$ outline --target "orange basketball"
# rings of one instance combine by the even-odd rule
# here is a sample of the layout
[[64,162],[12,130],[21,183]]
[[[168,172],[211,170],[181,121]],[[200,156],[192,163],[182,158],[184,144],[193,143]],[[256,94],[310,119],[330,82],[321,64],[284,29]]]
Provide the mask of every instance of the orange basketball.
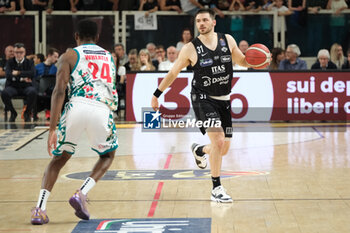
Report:
[[252,44],[247,50],[245,54],[245,58],[248,64],[252,66],[252,68],[257,69],[262,69],[266,67],[270,64],[271,56],[269,49],[264,45],[262,44]]

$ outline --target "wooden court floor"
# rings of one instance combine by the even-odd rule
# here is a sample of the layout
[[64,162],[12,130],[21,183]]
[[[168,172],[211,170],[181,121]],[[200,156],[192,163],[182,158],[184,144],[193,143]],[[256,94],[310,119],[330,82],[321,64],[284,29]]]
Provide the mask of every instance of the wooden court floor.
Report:
[[[264,130],[254,130],[255,125],[241,125],[236,128],[228,155],[224,157],[222,169],[222,183],[234,200],[233,204],[219,204],[210,201],[211,182],[209,178],[209,170],[200,170],[196,166],[189,148],[192,142],[207,143],[207,139],[198,132],[188,133],[177,132],[161,133],[143,133],[138,125],[118,125],[119,146],[116,158],[108,173],[89,193],[91,221],[79,221],[67,201],[76,189],[78,189],[97,159],[96,154],[90,150],[86,137],[82,136],[77,152],[63,169],[49,199],[47,207],[50,223],[43,226],[31,226],[30,221],[30,210],[36,203],[43,172],[50,159],[46,151],[47,132],[44,128],[21,124],[10,125],[0,121],[0,232],[36,232],[41,233],[84,232],[174,232],[253,233],[350,233],[350,149],[349,145],[350,135],[347,124],[286,124],[282,125],[264,124]],[[112,226],[113,222],[124,221],[123,230]],[[143,228],[148,219],[154,228]],[[137,228],[129,222],[144,221]],[[173,227],[164,226],[172,223]]]

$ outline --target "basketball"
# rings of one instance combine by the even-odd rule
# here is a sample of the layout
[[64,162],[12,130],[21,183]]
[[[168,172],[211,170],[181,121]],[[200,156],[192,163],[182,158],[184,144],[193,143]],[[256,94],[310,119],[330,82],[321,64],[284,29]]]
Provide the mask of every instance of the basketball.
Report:
[[262,69],[270,65],[271,55],[269,50],[265,45],[261,44],[252,44],[247,50],[245,54],[245,58],[248,64],[252,66],[255,69]]

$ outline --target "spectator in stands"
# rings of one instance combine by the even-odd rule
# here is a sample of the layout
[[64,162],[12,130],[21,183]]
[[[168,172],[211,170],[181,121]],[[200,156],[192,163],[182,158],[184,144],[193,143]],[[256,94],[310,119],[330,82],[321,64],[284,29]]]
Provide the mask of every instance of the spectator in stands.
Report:
[[241,1],[239,0],[233,0],[230,5],[228,10],[231,11],[244,11],[245,9],[245,8]]
[[295,26],[302,25],[302,26],[306,24],[306,13],[307,15],[306,6],[306,0],[288,0],[288,9],[294,12],[291,16],[290,19],[290,21],[294,27]]
[[[293,12],[287,8],[287,7],[283,5],[283,0],[274,0],[272,4],[269,5],[268,10],[278,11],[277,25],[278,33],[282,32],[282,17],[287,16],[292,14]],[[284,30],[286,31],[286,23],[284,26]]]
[[139,66],[141,71],[154,71],[155,69],[154,65],[152,63],[150,54],[148,50],[146,49],[141,49],[139,53]]
[[348,6],[345,1],[346,0],[329,0],[327,5],[327,9],[331,9],[333,11],[335,15],[339,15],[342,11],[348,8]]
[[189,28],[184,28],[186,29],[183,29],[181,37],[181,41],[180,41],[176,44],[176,48],[179,52],[183,46],[184,45],[191,41],[193,39],[191,31]]
[[326,9],[327,7],[327,3],[328,5],[329,0],[309,0],[307,1],[307,5],[308,13],[311,14],[318,14],[321,9]]
[[45,56],[43,54],[39,53],[37,54],[35,54],[33,58],[34,64],[35,65],[37,65],[45,61]]
[[47,12],[50,13],[54,10],[57,11],[69,11],[71,8],[71,4],[70,0],[49,0],[48,5],[48,7]]
[[160,10],[165,11],[177,11],[178,13],[182,13],[181,5],[180,0],[159,0],[159,2]]
[[12,45],[8,45],[5,49],[4,54],[5,52],[5,56],[0,60],[0,93],[5,87],[6,79],[5,68],[8,60],[14,57],[14,47]]
[[2,13],[14,11],[16,10],[16,1],[14,0],[1,0],[0,3],[0,13]]
[[[159,66],[158,70],[161,71],[169,71],[173,66],[178,56],[178,52],[174,46],[169,46],[167,49],[167,60],[160,63]],[[185,68],[181,70],[186,70],[186,68]]]
[[17,116],[17,113],[12,104],[11,100],[14,96],[19,95],[25,95],[27,102],[27,107],[24,113],[24,120],[28,123],[31,119],[31,113],[34,102],[36,98],[37,93],[36,89],[32,86],[32,80],[35,74],[35,70],[33,61],[25,58],[25,51],[24,44],[20,43],[16,43],[14,46],[14,58],[9,59],[6,66],[6,86],[1,95],[5,108],[11,112],[11,115],[9,121],[14,122]]
[[72,0],[70,1],[71,5],[71,11],[73,12],[77,12],[78,10],[91,11],[96,11],[100,10],[100,4],[99,0],[91,0],[87,1],[81,0]]
[[249,48],[249,44],[246,40],[242,40],[239,42],[239,46],[238,46],[242,53],[245,54],[248,48]]
[[116,85],[118,96],[118,108],[116,112],[116,113],[118,116],[121,109],[125,109],[125,102],[126,82],[126,70],[125,66],[121,65],[120,64],[119,58],[115,52],[111,52],[113,59],[115,63],[117,72],[116,73]]
[[311,69],[313,70],[315,69],[328,70],[333,69],[337,69],[337,67],[334,63],[330,61],[330,55],[327,49],[320,49],[317,56],[318,61],[312,65]]
[[114,46],[114,51],[118,57],[119,61],[120,61],[120,65],[124,66],[128,61],[128,57],[125,52],[124,45],[120,43]]
[[156,51],[157,65],[156,68],[161,62],[166,61],[166,53],[163,45],[158,45],[156,47]]
[[117,5],[117,9],[115,9],[121,11],[130,10],[128,11],[133,10],[138,10],[139,2],[139,0],[113,0],[117,3],[114,3]]
[[285,52],[282,48],[276,47],[271,50],[272,60],[269,67],[269,70],[278,70],[280,62],[284,59],[285,59]]
[[343,50],[341,45],[337,43],[334,43],[331,47],[330,53],[331,61],[339,68],[337,69],[341,69],[342,65],[345,63],[346,59],[344,56]]
[[156,56],[156,45],[153,43],[148,43],[146,46],[146,48],[148,51],[151,58],[151,60],[155,60],[157,59]]
[[294,44],[289,44],[286,50],[286,59],[282,60],[279,65],[279,70],[305,70],[307,69],[307,65],[305,61],[300,59],[299,57],[301,54],[300,50],[298,46]]
[[24,15],[27,10],[32,11],[42,11],[46,10],[46,9],[48,5],[48,0],[20,0],[19,4],[20,6],[20,13]]
[[347,58],[346,62],[342,65],[342,69],[350,69],[350,47],[347,52]]
[[199,9],[203,8],[203,6],[196,0],[180,0],[181,4],[182,11],[192,16],[196,16],[195,15]]
[[140,70],[140,67],[138,67],[138,54],[136,49],[131,49],[128,54],[128,59],[129,61],[124,65],[126,69],[126,71],[135,71]]
[[153,12],[158,11],[158,1],[156,0],[140,0],[139,12],[140,11],[146,11],[145,14],[145,15],[147,18],[149,14]]
[[[39,85],[40,81],[43,77],[41,76],[50,75],[56,75],[57,71],[57,67],[55,65],[59,57],[59,53],[57,49],[53,48],[52,48],[48,50],[47,57],[45,61],[35,66],[36,74],[35,73],[35,78],[33,84],[36,88],[38,92],[39,90]],[[46,97],[42,97],[38,96],[37,101],[37,105],[33,115],[34,121],[38,120],[38,118],[37,113],[42,111],[45,110],[45,119],[48,120],[50,119],[50,111],[51,105],[50,98]],[[47,90],[47,95],[51,96],[53,89],[51,90]]]
[[247,11],[258,12],[261,10],[263,5],[264,5],[264,1],[262,0],[246,0],[245,3],[245,8]]
[[223,11],[227,11],[228,10],[230,6],[233,1],[231,0],[218,0],[218,4],[217,5],[219,9]]
[[198,2],[201,6],[205,7],[207,6],[209,8],[213,9],[217,15],[221,18],[224,18],[224,14],[223,13],[217,6],[218,3],[217,0],[198,0]]

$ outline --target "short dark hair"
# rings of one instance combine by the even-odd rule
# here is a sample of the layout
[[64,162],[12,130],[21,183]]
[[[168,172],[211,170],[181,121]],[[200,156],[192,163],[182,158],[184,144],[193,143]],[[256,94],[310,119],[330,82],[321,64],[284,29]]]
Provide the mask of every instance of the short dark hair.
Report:
[[195,18],[196,18],[198,14],[209,13],[210,17],[213,19],[215,19],[215,16],[216,14],[214,10],[210,8],[203,8],[199,10],[198,10],[195,16]]
[[39,59],[41,63],[45,61],[45,56],[43,54],[39,53],[34,55]]
[[81,40],[85,40],[89,39],[96,40],[97,38],[98,32],[98,28],[97,23],[89,19],[82,19],[84,20],[80,20],[78,23],[77,31],[76,31],[78,35]]
[[50,48],[47,53],[47,56],[52,55],[56,52],[56,53],[60,53],[59,52],[58,50],[54,48]]
[[24,48],[24,44],[22,43],[15,43],[14,46],[14,48]]
[[114,48],[118,46],[122,47],[123,50],[125,50],[124,45],[122,43],[118,43],[116,44],[115,44]]

